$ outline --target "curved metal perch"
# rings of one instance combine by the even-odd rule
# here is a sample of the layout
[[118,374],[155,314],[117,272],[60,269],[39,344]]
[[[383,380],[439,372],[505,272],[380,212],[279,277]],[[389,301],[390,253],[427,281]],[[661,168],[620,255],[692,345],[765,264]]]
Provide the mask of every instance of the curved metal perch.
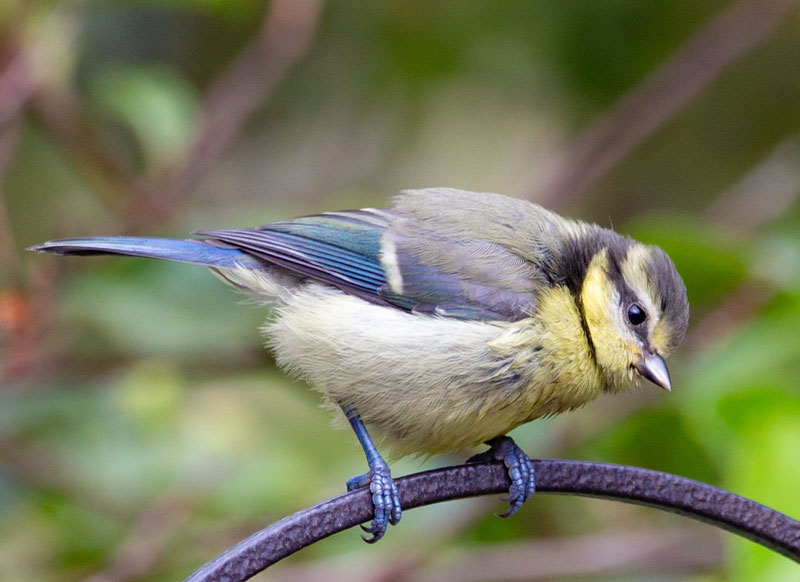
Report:
[[[634,467],[567,460],[534,460],[538,493],[561,493],[615,500],[658,508],[706,522],[750,539],[800,563],[800,522],[753,501],[703,483],[669,474]],[[289,516],[256,533],[211,561],[187,578],[185,582],[241,582],[300,549],[333,534],[369,520],[373,514],[368,490],[360,490],[339,496]],[[505,469],[500,462],[486,462],[432,470],[397,479],[403,510],[448,500],[507,492],[509,482]]]

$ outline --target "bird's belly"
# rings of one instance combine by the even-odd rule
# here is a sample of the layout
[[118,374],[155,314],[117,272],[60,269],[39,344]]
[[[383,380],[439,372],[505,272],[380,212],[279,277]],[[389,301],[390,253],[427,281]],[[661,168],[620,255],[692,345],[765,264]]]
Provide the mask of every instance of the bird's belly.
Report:
[[371,419],[372,424],[380,429],[390,445],[393,456],[400,457],[409,454],[433,454],[461,450],[481,444],[494,437],[506,434],[518,426],[535,419],[574,409],[594,398],[595,392],[587,394],[574,385],[566,385],[563,380],[548,373],[546,369],[540,368],[540,372],[526,378],[524,383],[520,384],[508,377],[497,383],[488,382],[479,387],[480,395],[471,395],[441,406],[414,407],[406,410],[394,409],[398,413],[391,417]]
[[354,408],[370,428],[377,428],[392,448],[392,456],[435,453],[466,448],[506,432],[531,419],[575,406],[574,391],[567,390],[553,373],[554,367],[543,364],[544,355],[552,351],[538,344],[539,333],[534,322],[476,322],[414,314],[380,306],[319,286],[311,286],[294,294],[291,301],[279,310],[278,317],[264,328],[281,367],[307,381],[324,394],[332,405],[346,404]]

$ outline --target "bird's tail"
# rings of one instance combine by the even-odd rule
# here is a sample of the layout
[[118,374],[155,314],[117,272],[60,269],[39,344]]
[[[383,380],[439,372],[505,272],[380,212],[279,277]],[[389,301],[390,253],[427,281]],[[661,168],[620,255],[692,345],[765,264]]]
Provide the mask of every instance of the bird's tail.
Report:
[[264,263],[253,257],[237,249],[217,245],[213,241],[131,237],[87,237],[68,239],[54,240],[30,247],[29,250],[64,255],[100,255],[107,254],[160,259],[197,264],[220,269],[231,269],[242,267],[263,271]]

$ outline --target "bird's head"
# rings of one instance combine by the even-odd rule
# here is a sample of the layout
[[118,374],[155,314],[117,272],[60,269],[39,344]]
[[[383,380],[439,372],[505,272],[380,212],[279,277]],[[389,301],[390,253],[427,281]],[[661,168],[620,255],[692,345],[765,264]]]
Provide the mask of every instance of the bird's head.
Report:
[[670,377],[664,360],[683,339],[687,327],[689,311],[685,286],[672,261],[662,249],[630,241],[630,245],[619,248],[609,247],[598,250],[591,259],[580,290],[580,297],[585,319],[594,348],[596,360],[606,379],[610,391],[618,390],[630,381],[642,377],[667,390],[671,389]]

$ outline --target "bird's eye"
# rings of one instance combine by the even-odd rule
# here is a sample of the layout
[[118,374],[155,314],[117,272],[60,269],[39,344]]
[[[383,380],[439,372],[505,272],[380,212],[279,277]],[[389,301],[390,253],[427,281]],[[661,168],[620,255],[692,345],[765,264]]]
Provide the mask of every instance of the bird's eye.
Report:
[[644,310],[640,305],[634,303],[629,306],[627,310],[627,316],[630,323],[635,326],[642,324],[647,318],[646,312]]

